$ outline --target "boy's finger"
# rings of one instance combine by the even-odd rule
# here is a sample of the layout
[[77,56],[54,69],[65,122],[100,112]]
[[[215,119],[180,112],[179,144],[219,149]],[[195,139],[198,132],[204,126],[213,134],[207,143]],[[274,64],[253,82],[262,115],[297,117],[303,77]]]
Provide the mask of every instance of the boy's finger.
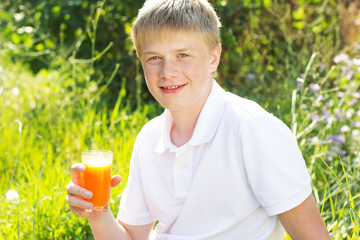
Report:
[[93,195],[92,192],[85,189],[77,185],[71,181],[66,187],[68,194],[80,197],[87,199],[90,199],[92,196]]
[[66,197],[66,200],[70,207],[73,207],[83,209],[89,209],[93,207],[93,204],[91,203],[74,196],[68,194]]
[[81,173],[85,171],[86,167],[86,166],[80,163],[75,163],[73,164],[72,164],[71,168],[71,172],[72,180],[75,184],[80,185],[81,183]]
[[111,180],[111,187],[115,187],[120,184],[121,180],[122,180],[120,176],[118,175],[114,175]]

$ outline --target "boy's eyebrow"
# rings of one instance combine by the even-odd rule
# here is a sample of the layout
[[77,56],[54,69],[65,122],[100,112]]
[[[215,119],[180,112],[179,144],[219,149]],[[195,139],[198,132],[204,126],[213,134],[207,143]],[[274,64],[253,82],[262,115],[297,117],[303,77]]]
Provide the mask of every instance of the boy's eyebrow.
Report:
[[[182,48],[178,49],[171,50],[174,52],[186,52],[184,51],[190,52],[194,52],[197,50],[190,48]],[[144,54],[150,55],[153,54],[158,54],[160,53],[155,51],[149,50],[150,51],[145,50],[144,49]]]

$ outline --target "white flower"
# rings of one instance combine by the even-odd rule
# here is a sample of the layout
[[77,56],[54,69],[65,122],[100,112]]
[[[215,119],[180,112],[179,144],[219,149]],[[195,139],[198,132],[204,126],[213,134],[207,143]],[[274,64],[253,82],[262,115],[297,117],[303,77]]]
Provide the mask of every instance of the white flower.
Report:
[[19,195],[15,190],[10,189],[7,193],[6,191],[5,197],[6,196],[7,201],[12,202],[18,200],[20,196]]
[[350,127],[346,125],[345,125],[341,127],[340,131],[343,132],[349,132],[350,131]]
[[19,89],[17,88],[13,88],[12,91],[13,94],[15,95],[19,95]]
[[349,60],[349,56],[346,54],[342,53],[334,57],[334,61],[335,63],[344,62],[348,62]]

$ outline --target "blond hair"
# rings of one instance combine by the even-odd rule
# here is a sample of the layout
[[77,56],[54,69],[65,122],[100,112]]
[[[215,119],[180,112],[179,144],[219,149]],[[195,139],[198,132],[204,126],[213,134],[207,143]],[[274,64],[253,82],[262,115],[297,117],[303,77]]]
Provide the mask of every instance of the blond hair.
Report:
[[131,33],[131,37],[138,56],[139,56],[144,45],[156,37],[156,39],[176,33],[183,31],[199,34],[203,37],[208,46],[212,50],[217,44],[221,43],[220,36],[220,30],[221,24],[213,8],[207,0],[147,0],[139,11],[137,18],[133,25]]

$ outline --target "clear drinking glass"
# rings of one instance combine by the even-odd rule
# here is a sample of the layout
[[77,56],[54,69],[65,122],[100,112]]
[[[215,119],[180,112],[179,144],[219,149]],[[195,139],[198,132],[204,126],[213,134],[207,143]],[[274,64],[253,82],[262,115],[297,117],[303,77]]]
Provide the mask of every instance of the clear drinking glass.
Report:
[[111,181],[111,171],[113,158],[113,154],[111,151],[99,150],[87,150],[82,152],[82,162],[86,167],[86,169],[82,175],[82,187],[92,192],[94,196],[90,199],[85,199],[93,204],[94,208],[84,210],[87,212],[106,212],[108,204],[110,199]]

